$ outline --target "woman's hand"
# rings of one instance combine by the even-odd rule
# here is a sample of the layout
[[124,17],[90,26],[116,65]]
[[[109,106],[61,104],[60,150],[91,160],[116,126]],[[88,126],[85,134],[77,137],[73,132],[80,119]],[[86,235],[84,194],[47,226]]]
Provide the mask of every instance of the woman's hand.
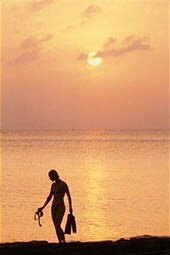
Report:
[[37,211],[41,211],[45,208],[41,207],[37,209],[39,210]]

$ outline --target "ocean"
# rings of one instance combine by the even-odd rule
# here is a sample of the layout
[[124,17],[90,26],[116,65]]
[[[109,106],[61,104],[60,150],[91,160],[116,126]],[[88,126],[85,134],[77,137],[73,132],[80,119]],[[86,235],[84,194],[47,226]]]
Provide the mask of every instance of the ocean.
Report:
[[[73,212],[76,218],[78,233],[66,236],[66,241],[86,241],[113,240],[143,235],[169,235],[169,143],[167,130],[58,130],[56,131],[7,131],[1,132],[1,199],[1,225],[0,242],[7,242],[38,240],[57,241],[50,214],[50,204],[45,208],[41,228],[34,219],[34,213],[38,207],[42,206],[49,193],[51,185],[48,175],[49,169],[56,169],[61,177],[68,185],[71,193],[73,204]],[[65,196],[66,210],[62,225],[64,229],[68,211],[68,202]]]

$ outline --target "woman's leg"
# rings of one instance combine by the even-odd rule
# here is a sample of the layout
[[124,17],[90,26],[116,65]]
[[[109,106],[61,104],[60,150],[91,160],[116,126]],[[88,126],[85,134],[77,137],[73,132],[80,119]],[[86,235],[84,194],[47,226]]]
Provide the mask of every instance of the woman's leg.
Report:
[[65,212],[65,206],[63,205],[59,205],[61,206],[52,206],[52,217],[56,232],[59,243],[64,242],[65,242],[65,238],[64,233],[61,227],[61,223]]

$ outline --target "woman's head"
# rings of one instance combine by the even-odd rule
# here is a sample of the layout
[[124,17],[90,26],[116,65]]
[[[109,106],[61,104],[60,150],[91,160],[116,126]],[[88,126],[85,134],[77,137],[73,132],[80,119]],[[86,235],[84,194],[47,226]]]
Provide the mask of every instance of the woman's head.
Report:
[[59,179],[59,176],[56,170],[52,169],[53,170],[50,170],[48,174],[51,181],[55,181],[55,180]]

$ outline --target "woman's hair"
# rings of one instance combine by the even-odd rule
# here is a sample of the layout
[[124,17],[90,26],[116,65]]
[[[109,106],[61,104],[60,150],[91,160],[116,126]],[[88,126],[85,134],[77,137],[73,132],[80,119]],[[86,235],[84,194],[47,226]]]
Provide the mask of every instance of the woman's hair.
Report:
[[53,169],[49,171],[48,175],[53,177],[54,179],[58,179],[59,177],[59,176],[56,170]]

